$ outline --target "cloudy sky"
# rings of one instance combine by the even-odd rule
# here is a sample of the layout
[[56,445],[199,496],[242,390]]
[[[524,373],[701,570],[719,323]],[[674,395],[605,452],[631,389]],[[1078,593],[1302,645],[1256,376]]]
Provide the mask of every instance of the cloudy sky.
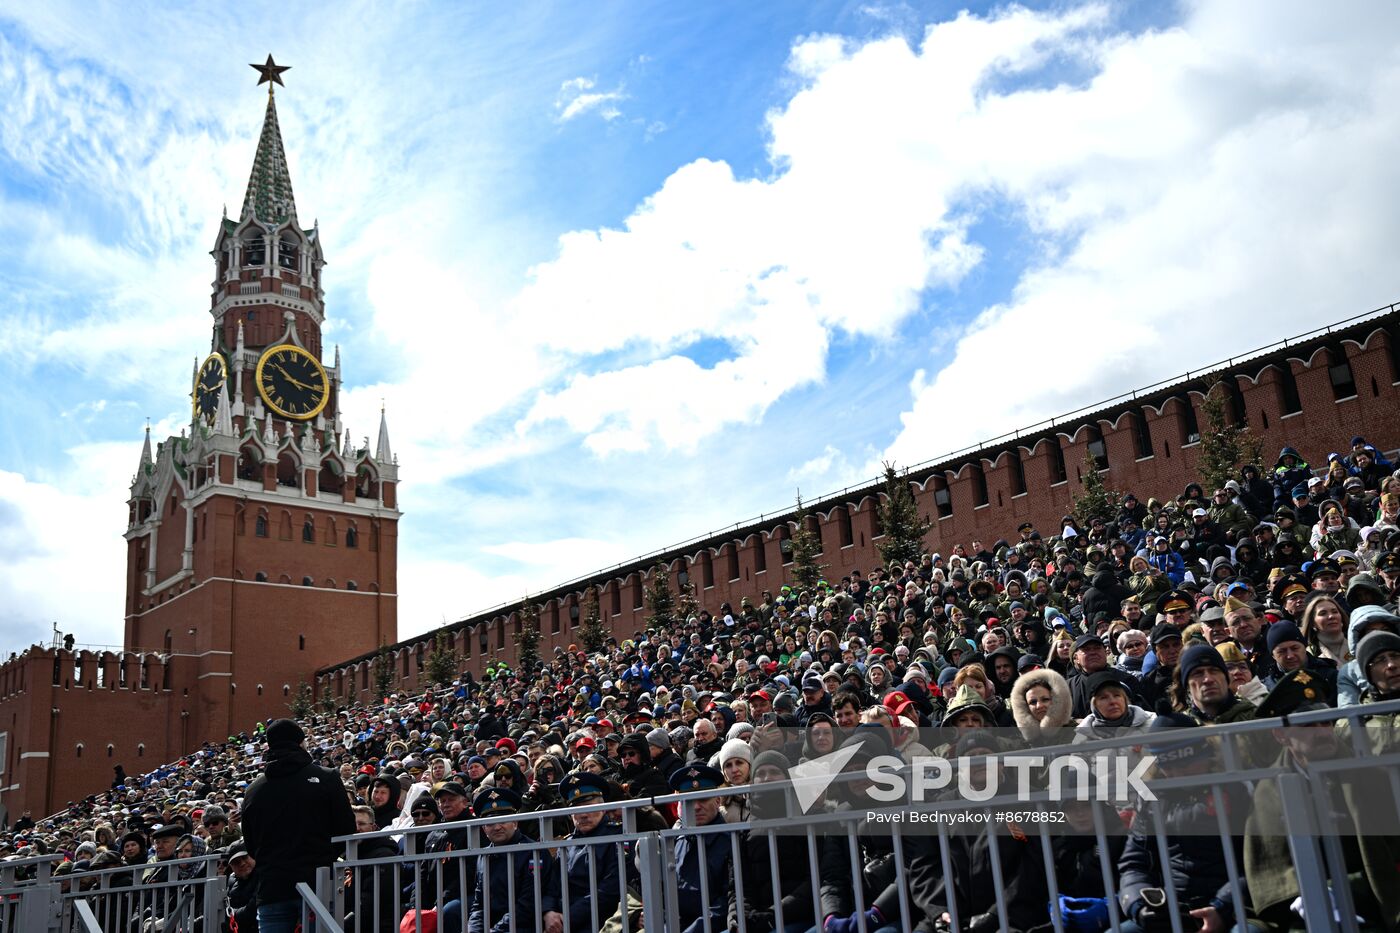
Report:
[[1400,6],[1223,2],[982,7],[834,2],[468,4],[191,4],[178,7],[0,2],[0,374],[0,639],[15,649],[59,627],[94,645],[121,641],[124,501],[147,416],[162,437],[187,420],[190,365],[209,348],[210,249],[223,206],[240,207],[264,106],[250,63],[272,53],[291,70],[278,105],[301,219],[319,219],[329,263],[327,343],[343,347],[349,425],[356,438],[374,433],[382,398],[403,468],[399,631],[406,635],[702,532],[871,478],[883,457],[905,465],[1396,299],[1400,174]]

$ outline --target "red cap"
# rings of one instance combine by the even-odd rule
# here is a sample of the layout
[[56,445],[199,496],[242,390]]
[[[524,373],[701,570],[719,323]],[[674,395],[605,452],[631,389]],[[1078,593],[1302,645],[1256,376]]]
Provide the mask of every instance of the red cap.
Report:
[[905,693],[898,691],[894,691],[887,695],[883,701],[883,705],[892,713],[897,716],[902,715],[904,711],[914,704]]
[[585,734],[581,736],[575,741],[574,745],[575,749],[581,746],[589,748],[595,748],[597,743],[593,737]]
[[503,737],[497,741],[495,747],[498,749],[507,749],[508,753],[513,755],[517,750],[517,745],[515,741],[508,737]]
[[761,697],[762,699],[771,701],[771,697],[763,688],[759,688],[752,691],[748,694],[748,697]]

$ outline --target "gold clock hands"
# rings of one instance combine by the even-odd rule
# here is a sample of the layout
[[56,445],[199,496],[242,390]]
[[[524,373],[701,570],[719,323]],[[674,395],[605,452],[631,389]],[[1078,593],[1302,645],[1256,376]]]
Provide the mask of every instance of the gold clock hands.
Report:
[[294,385],[302,389],[310,391],[314,391],[313,387],[300,381],[295,378],[281,366],[274,364],[276,369],[290,382]]

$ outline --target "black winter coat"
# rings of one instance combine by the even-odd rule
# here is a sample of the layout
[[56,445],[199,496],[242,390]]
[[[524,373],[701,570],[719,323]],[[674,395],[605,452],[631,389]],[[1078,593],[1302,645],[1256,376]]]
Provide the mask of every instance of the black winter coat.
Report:
[[1111,570],[1099,570],[1093,577],[1089,588],[1085,590],[1082,600],[1083,618],[1088,622],[1092,622],[1097,612],[1105,612],[1110,619],[1120,615],[1122,601],[1132,594],[1131,590],[1121,585]]
[[297,900],[296,883],[303,882],[314,886],[316,869],[332,865],[343,848],[332,843],[331,838],[355,833],[355,819],[338,773],[313,765],[309,754],[300,747],[270,748],[265,773],[247,789],[242,819],[243,837],[258,866],[260,903],[276,903]]
[[[348,893],[353,897],[354,908],[353,923],[347,924],[346,933],[374,933],[394,930],[399,920],[399,913],[396,909],[397,865],[385,865],[362,868],[353,874],[353,882]],[[386,836],[364,841],[359,847],[359,857],[363,859],[391,858],[399,855],[398,847],[391,838]],[[238,933],[244,933],[241,922]]]
[[[980,833],[955,833],[949,841],[953,875],[951,887],[945,884],[939,894],[939,904],[956,903],[962,929],[978,933],[989,933],[1000,929],[997,902],[1005,902],[1010,930],[1021,931],[1039,928],[1045,924],[1049,898],[1039,834],[1035,829],[1012,828],[1014,824],[991,822]],[[992,852],[989,835],[996,832],[1003,887],[999,892],[994,883]]]
[[[848,840],[844,833],[824,836],[821,841],[819,876],[821,916],[816,925],[821,927],[828,916],[849,917],[855,912],[853,879],[859,878],[863,881],[864,905],[879,909],[886,923],[901,927],[899,886],[896,881],[892,837],[882,834],[878,824],[867,823],[859,824],[857,838],[861,864],[852,868]],[[936,907],[941,871],[937,847],[930,835],[905,832],[902,836],[905,867],[904,881],[909,893],[913,927],[918,930],[932,930],[934,922],[942,911]],[[799,864],[806,868],[806,855]]]
[[[1182,910],[1201,908],[1216,900],[1222,916],[1229,923],[1233,916],[1233,905],[1217,816],[1210,788],[1200,790],[1163,792],[1159,796],[1164,831],[1167,835],[1168,862],[1164,867],[1159,858],[1157,840],[1151,828],[1151,810],[1140,811],[1120,859],[1120,904],[1126,915],[1131,917],[1144,888],[1165,887],[1166,872],[1170,871]],[[1226,826],[1233,835],[1235,865],[1243,865],[1243,832],[1251,800],[1240,784],[1221,786],[1226,806]]]

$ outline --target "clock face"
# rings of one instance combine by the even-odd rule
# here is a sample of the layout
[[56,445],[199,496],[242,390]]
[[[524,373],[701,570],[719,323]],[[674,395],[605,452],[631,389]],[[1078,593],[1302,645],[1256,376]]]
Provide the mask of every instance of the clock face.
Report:
[[192,393],[193,401],[193,413],[195,420],[212,421],[216,412],[220,393],[226,381],[227,367],[223,357],[217,353],[213,353],[203,363],[198,371]]
[[310,352],[291,344],[284,344],[268,348],[261,356],[256,367],[255,379],[259,393],[265,404],[277,414],[290,419],[309,420],[319,414],[326,406],[329,396],[329,385],[326,373],[319,361]]

